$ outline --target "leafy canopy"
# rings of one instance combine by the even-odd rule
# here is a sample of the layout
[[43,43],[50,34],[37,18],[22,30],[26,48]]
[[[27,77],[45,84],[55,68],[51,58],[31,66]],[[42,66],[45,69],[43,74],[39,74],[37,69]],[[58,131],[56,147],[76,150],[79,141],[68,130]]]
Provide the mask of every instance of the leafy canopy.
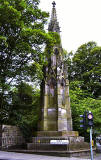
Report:
[[98,45],[94,42],[89,42],[86,44],[81,45],[73,56],[72,61],[70,58],[68,59],[69,71],[69,77],[70,81],[83,81],[81,87],[83,90],[87,90],[96,98],[98,98],[101,94],[101,47],[97,46]]
[[42,77],[42,68],[45,61],[46,52],[43,52],[43,47],[48,46],[51,51],[53,45],[56,41],[56,40],[55,36],[51,36],[51,34],[46,33],[44,29],[44,25],[46,24],[48,17],[48,13],[42,11],[38,8],[39,0],[1,0],[0,3],[0,102],[1,100],[0,107],[0,113],[2,117],[3,113],[6,114],[5,110],[8,112],[7,106],[9,108],[12,100],[11,99],[11,94],[12,86],[14,86],[18,84],[22,81],[28,81],[37,79]]

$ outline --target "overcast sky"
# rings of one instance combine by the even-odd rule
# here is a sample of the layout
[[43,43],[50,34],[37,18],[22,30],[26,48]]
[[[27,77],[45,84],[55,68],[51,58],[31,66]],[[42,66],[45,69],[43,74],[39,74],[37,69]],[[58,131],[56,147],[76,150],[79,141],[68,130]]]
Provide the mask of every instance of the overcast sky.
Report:
[[[56,4],[57,16],[58,21],[61,28],[61,34],[62,44],[63,48],[67,50],[69,53],[72,49],[72,51],[75,51],[80,45],[89,41],[93,41],[97,42],[98,45],[101,45],[101,0],[55,0]],[[40,6],[42,10],[47,11],[51,14],[52,8],[52,4],[53,0],[39,0],[41,1]]]

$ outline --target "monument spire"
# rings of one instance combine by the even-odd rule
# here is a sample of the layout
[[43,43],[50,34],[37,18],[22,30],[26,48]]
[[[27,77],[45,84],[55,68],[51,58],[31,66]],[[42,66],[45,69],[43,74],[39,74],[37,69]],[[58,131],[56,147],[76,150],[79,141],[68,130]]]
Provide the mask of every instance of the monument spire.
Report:
[[54,0],[52,4],[53,5],[52,10],[51,19],[48,27],[48,31],[56,32],[60,33],[59,21],[58,23],[57,19],[56,8],[55,9],[56,4]]
[[[72,131],[72,121],[70,104],[69,89],[69,82],[67,78],[67,75],[64,64],[63,63],[63,50],[61,44],[56,45],[54,43],[53,52],[49,58],[47,59],[48,63],[46,67],[44,69],[44,73],[45,77],[42,83],[41,87],[42,103],[41,102],[42,107],[42,111],[41,116],[42,114],[41,123],[40,121],[41,130],[45,132],[49,132],[54,131],[58,133],[58,132],[67,131]],[[53,1],[52,6],[52,12],[50,21],[48,29],[48,31],[60,33],[60,29],[59,24],[57,20],[56,9],[55,7],[56,5],[55,1]]]

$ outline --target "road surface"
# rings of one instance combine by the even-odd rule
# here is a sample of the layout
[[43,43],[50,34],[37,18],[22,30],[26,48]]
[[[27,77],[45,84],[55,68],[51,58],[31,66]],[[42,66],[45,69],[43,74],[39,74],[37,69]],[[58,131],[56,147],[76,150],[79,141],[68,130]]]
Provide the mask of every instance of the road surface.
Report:
[[[90,160],[90,157],[80,157],[82,158],[78,157],[77,158],[71,157],[73,158],[65,157],[60,157],[56,156],[58,157],[52,156],[38,155],[34,154],[30,154],[20,153],[10,152],[0,151],[0,160]],[[101,154],[97,154],[94,158],[94,160],[101,160]]]

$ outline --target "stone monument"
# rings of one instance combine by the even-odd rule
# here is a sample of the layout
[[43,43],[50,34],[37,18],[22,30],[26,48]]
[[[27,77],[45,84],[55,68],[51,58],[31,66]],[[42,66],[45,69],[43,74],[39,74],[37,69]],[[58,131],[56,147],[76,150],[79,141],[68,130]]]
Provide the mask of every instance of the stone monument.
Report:
[[[42,83],[41,88],[42,108],[41,110],[42,120],[40,124],[41,128],[41,130],[46,132],[47,130],[47,134],[51,130],[53,134],[53,131],[61,132],[66,131],[72,131],[72,120],[70,104],[69,89],[69,83],[68,79],[67,68],[65,68],[63,61],[63,51],[61,43],[60,45],[55,45],[53,49],[53,54],[47,59],[48,61],[48,65],[49,66],[45,67],[44,76],[45,79],[44,80]],[[56,11],[55,4],[56,6],[55,2],[51,3],[53,4],[51,19],[49,24],[48,31],[60,33],[60,29],[59,24],[57,21]]]
[[[47,58],[48,64],[45,68],[44,71],[44,79],[41,85],[41,111],[40,118],[41,116],[40,123],[40,129],[37,133],[37,137],[33,137],[33,143],[29,143],[28,145],[28,149],[30,150],[34,150],[38,152],[59,152],[61,151],[62,153],[65,152],[69,154],[73,152],[72,154],[77,152],[78,154],[82,149],[82,153],[84,153],[88,151],[89,145],[85,142],[84,141],[84,137],[79,137],[79,135],[77,131],[73,131],[72,124],[72,118],[70,104],[69,89],[69,85],[67,69],[64,65],[63,60],[63,51],[61,43],[60,45],[54,45],[53,51],[54,50],[53,54],[51,54],[50,58]],[[57,32],[60,36],[60,29],[59,24],[57,20],[56,9],[55,7],[56,3],[54,2],[51,4],[53,5],[52,10],[51,19],[48,27],[48,31],[55,32]]]

